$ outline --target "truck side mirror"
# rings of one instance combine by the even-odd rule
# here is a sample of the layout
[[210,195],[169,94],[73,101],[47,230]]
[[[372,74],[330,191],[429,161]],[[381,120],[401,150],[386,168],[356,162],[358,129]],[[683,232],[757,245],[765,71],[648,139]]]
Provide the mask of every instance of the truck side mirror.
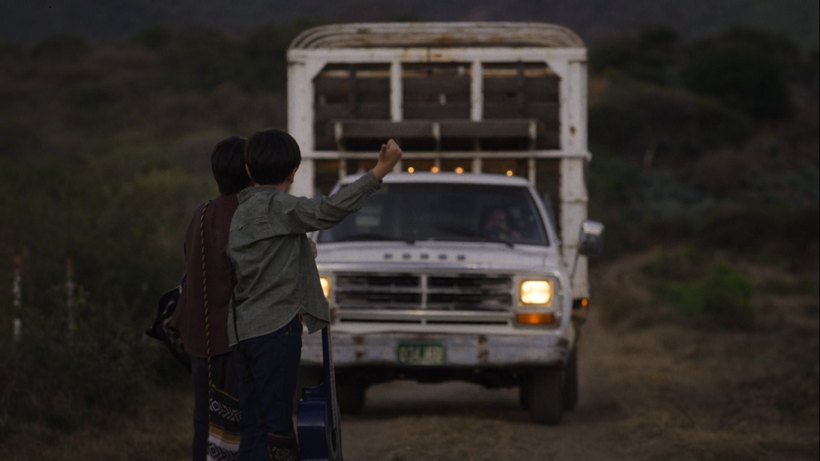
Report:
[[603,237],[605,226],[598,221],[586,220],[582,222],[579,239],[579,253],[588,257],[596,256],[600,255],[603,249]]

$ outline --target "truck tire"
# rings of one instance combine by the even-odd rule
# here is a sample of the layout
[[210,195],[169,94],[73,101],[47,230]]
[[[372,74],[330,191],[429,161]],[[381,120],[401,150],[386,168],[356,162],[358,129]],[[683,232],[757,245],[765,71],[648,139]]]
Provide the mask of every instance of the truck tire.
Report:
[[577,348],[577,345],[570,353],[564,373],[564,379],[562,393],[562,400],[563,410],[568,411],[574,410],[577,404],[579,395],[578,384]]
[[529,412],[532,421],[549,425],[555,425],[559,424],[561,420],[563,407],[562,390],[562,375],[561,370],[549,369],[540,369],[532,372],[529,378],[528,391]]
[[341,412],[347,414],[358,414],[363,410],[365,403],[366,386],[354,381],[337,381],[337,401]]
[[530,387],[529,379],[525,379],[520,383],[519,388],[519,404],[522,409],[528,410],[530,405],[529,399]]

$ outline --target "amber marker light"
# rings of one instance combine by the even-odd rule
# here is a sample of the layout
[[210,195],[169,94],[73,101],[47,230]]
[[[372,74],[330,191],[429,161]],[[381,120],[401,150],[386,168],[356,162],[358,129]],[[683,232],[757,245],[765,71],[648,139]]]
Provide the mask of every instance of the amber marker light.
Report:
[[517,313],[516,316],[516,322],[523,325],[551,325],[555,323],[556,319],[555,315],[552,313]]
[[589,299],[585,297],[582,298],[576,299],[575,299],[573,303],[573,308],[578,309],[588,309],[589,307]]
[[440,172],[440,168],[438,166],[434,166],[431,168],[431,172],[434,173],[438,173]]
[[455,168],[455,173],[458,174],[463,174],[465,169],[459,166]]
[[506,172],[506,176],[510,177],[513,176],[513,171],[511,170],[507,170]]
[[407,172],[411,174],[413,174],[415,172],[415,168],[411,166],[407,168]]

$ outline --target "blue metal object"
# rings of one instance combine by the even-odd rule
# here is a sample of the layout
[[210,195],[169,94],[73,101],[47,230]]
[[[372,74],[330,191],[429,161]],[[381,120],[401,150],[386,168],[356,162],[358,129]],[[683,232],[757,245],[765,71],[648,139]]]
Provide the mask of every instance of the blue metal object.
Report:
[[317,386],[303,389],[298,408],[297,423],[297,432],[300,449],[300,456],[302,460],[313,460],[342,461],[341,434],[341,428],[335,392],[335,383],[329,331],[327,327],[322,330],[323,372],[322,383]]

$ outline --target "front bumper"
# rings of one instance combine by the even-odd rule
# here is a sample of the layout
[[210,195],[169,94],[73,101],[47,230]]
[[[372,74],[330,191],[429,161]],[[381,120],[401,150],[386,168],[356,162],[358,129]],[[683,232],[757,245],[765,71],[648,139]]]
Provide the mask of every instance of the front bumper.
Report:
[[[423,366],[436,368],[489,368],[512,367],[520,368],[541,367],[562,367],[566,362],[571,344],[571,340],[557,333],[524,334],[446,333],[435,332],[429,333],[399,332],[360,333],[340,332],[332,330],[333,361],[336,368],[355,367],[400,367],[405,365],[399,361],[398,352],[400,344],[414,343],[440,345],[444,352],[441,363]],[[303,335],[302,364],[309,366],[322,366],[322,351],[321,334]]]

